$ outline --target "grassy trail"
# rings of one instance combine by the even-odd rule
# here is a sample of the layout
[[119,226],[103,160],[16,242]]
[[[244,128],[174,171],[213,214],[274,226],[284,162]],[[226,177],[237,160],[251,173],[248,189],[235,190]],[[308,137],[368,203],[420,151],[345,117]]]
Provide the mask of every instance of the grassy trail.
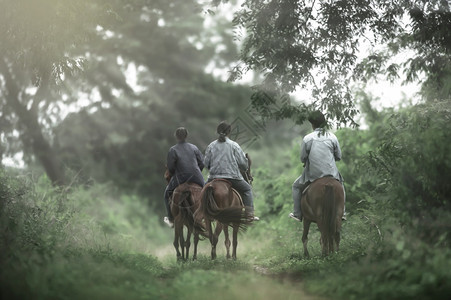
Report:
[[249,239],[249,232],[239,235],[238,257],[236,261],[225,259],[226,253],[223,236],[220,236],[217,248],[218,259],[212,261],[210,257],[210,243],[206,240],[199,242],[198,261],[176,262],[175,250],[171,243],[155,250],[154,254],[162,263],[164,268],[173,274],[172,283],[185,294],[180,299],[203,299],[211,299],[213,294],[215,299],[302,299],[311,300],[324,298],[307,293],[303,285],[302,276],[285,273],[275,272],[263,262],[264,259],[260,258],[261,245],[257,246],[255,240]]

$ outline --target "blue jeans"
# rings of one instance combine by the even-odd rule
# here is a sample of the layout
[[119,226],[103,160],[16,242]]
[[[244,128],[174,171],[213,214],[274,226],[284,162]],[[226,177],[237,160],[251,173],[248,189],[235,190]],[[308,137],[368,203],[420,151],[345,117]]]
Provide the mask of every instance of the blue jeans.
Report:
[[301,198],[303,190],[307,187],[310,182],[308,182],[304,184],[301,183],[300,180],[302,176],[299,176],[294,182],[292,186],[293,207],[293,214],[298,218],[302,216],[301,207]]

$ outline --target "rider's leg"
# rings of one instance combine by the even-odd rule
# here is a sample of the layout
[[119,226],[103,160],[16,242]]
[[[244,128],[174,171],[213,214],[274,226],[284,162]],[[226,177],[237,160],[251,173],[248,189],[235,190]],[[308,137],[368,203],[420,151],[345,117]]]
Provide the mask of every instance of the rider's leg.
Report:
[[305,185],[301,183],[301,177],[303,176],[299,176],[294,182],[292,186],[293,207],[293,212],[294,216],[300,219],[302,218],[301,205],[301,199],[302,191],[304,190],[305,186]]
[[164,196],[165,206],[167,213],[167,214],[169,221],[173,222],[173,218],[170,206],[170,202],[169,200],[173,192],[178,185],[178,181],[173,177],[170,181],[165,190]]
[[232,185],[232,187],[238,191],[242,197],[244,205],[249,207],[254,208],[253,201],[252,187],[245,181],[243,180],[233,179],[229,179]]
[[164,195],[165,206],[167,213],[168,218],[172,223],[173,219],[173,218],[170,206],[169,199],[172,194],[173,191],[168,190],[168,188],[166,188]]

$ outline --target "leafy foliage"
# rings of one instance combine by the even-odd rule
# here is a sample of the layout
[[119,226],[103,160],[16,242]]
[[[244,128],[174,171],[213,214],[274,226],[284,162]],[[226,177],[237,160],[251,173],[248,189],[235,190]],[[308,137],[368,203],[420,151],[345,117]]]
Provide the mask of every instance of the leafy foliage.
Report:
[[[428,85],[443,86],[446,82],[442,76],[449,77],[450,58],[449,53],[450,38],[449,31],[450,8],[448,1],[407,1],[391,2],[375,0],[371,1],[317,1],[277,0],[263,1],[247,0],[236,14],[234,21],[237,27],[246,33],[240,55],[241,63],[234,68],[230,79],[235,80],[248,70],[264,73],[264,79],[261,84],[256,86],[253,103],[263,111],[277,103],[275,114],[269,117],[279,117],[292,118],[295,114],[301,124],[305,117],[305,112],[309,107],[285,101],[289,94],[297,88],[310,89],[312,98],[316,100],[312,106],[326,110],[330,119],[342,124],[356,125],[354,119],[357,113],[355,101],[350,88],[354,80],[365,81],[382,73],[392,80],[400,77],[400,73],[405,72],[407,81],[417,81],[420,75],[426,75]],[[393,62],[392,58],[403,50],[413,50],[413,56],[407,56],[403,63]],[[406,19],[409,26],[403,24]]]
[[[1,99],[2,110],[0,116],[3,131],[0,138],[8,143],[7,147],[2,145],[0,154],[12,156],[22,151],[27,164],[41,164],[52,181],[65,183],[64,176],[66,157],[60,157],[55,129],[67,115],[68,111],[82,111],[84,121],[92,125],[96,123],[97,112],[109,109],[109,116],[115,119],[115,123],[107,122],[110,128],[102,130],[114,131],[114,125],[129,122],[133,124],[118,128],[118,132],[101,132],[114,140],[113,144],[129,139],[131,129],[140,132],[132,148],[145,136],[150,139],[148,131],[140,126],[153,126],[152,134],[162,128],[162,120],[172,120],[179,123],[191,123],[186,116],[173,115],[169,110],[174,109],[191,111],[191,117],[200,117],[198,111],[190,109],[190,105],[205,107],[205,99],[222,102],[229,97],[237,96],[231,102],[241,101],[244,91],[222,84],[206,73],[205,68],[214,60],[217,67],[224,68],[235,55],[236,51],[230,31],[224,30],[218,35],[216,26],[223,28],[227,25],[220,18],[208,28],[204,28],[202,10],[197,1],[107,1],[79,1],[69,4],[64,1],[40,0],[29,6],[23,1],[11,1],[7,0],[3,11],[1,41],[4,57],[0,61],[1,93],[9,96]],[[133,117],[146,118],[145,113],[153,118],[151,123],[137,125]],[[161,129],[152,139],[166,138]],[[70,161],[69,167],[83,167],[80,163]],[[128,166],[126,161],[121,161],[118,167],[116,163],[112,168]],[[222,119],[230,114],[220,113]],[[161,108],[166,104],[167,108],[163,113]]]
[[445,142],[450,138],[450,113],[448,100],[413,107],[392,115],[389,120],[389,124],[381,136],[381,144],[377,152],[372,154],[372,163],[380,172],[382,176],[390,180],[397,195],[404,199],[411,199],[408,203],[402,204],[412,213],[417,216],[422,215],[422,211],[432,208],[451,209],[449,196],[451,191],[450,179],[448,175],[451,170],[451,164],[449,143]]

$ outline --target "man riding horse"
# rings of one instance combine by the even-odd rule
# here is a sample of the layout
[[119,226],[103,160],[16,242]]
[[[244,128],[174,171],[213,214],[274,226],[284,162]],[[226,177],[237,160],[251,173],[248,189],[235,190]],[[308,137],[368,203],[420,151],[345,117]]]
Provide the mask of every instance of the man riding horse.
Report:
[[[210,143],[205,152],[205,156],[204,163],[209,172],[208,182],[218,178],[225,179],[230,182],[232,187],[239,192],[242,198],[244,205],[252,209],[252,213],[254,208],[253,201],[252,186],[244,180],[242,173],[247,171],[249,164],[248,159],[238,143],[232,141],[229,137],[231,130],[231,125],[224,121],[217,126],[218,139],[217,139]],[[259,221],[258,217],[254,216],[254,221]]]
[[169,199],[175,189],[181,184],[188,182],[196,183],[202,187],[204,186],[204,179],[201,172],[204,166],[203,160],[203,156],[199,149],[193,144],[186,142],[188,132],[184,127],[180,127],[175,132],[175,136],[177,141],[176,145],[172,146],[168,152],[167,159],[167,166],[169,174],[171,178],[166,188],[164,195],[165,205],[167,213],[167,217],[164,218],[164,222],[170,227],[172,228],[174,219],[171,212],[169,201]]
[[[308,119],[311,124],[314,131],[304,137],[302,142],[300,159],[304,165],[304,169],[302,175],[295,180],[292,186],[292,193],[294,204],[294,211],[288,216],[301,222],[303,217],[301,210],[301,199],[302,193],[309,184],[317,179],[328,176],[335,178],[343,185],[343,179],[338,170],[335,162],[341,160],[341,149],[337,138],[333,133],[325,131],[326,120],[323,114],[319,111],[315,111],[310,114]],[[342,219],[345,220],[344,214]]]

